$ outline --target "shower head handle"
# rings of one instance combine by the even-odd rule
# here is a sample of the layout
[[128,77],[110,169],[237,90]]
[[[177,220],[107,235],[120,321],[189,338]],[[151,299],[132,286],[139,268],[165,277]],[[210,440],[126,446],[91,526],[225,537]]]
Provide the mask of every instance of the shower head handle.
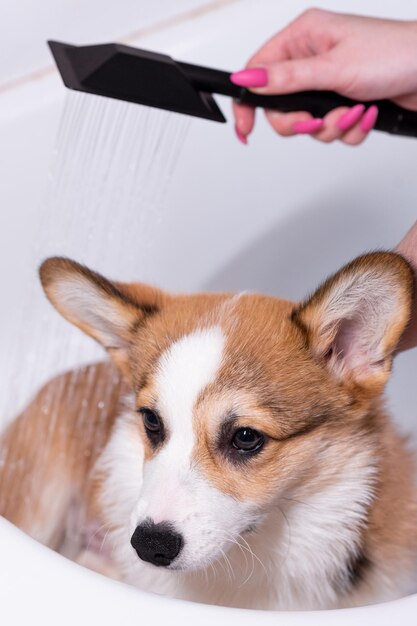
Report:
[[[167,55],[114,43],[83,46],[77,46],[49,40],[49,45],[64,83],[69,88],[80,91],[158,108],[220,122],[226,121],[212,94],[225,95],[250,106],[287,112],[296,111],[307,111],[315,117],[322,117],[335,108],[341,106],[352,107],[358,102],[330,91],[307,91],[282,95],[263,95],[254,93],[231,82],[229,72],[176,61]],[[403,108],[386,99],[366,103],[378,106],[379,111],[375,129],[393,134],[417,137],[417,113]]]

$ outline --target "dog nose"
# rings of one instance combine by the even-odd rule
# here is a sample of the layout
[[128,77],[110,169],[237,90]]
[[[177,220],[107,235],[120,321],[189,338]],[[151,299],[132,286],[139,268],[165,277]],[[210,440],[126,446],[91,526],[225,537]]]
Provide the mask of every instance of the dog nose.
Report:
[[184,542],[182,535],[176,532],[173,528],[171,524],[165,522],[156,524],[150,520],[146,520],[136,527],[131,539],[131,544],[141,559],[157,566],[168,566],[177,557],[183,546]]

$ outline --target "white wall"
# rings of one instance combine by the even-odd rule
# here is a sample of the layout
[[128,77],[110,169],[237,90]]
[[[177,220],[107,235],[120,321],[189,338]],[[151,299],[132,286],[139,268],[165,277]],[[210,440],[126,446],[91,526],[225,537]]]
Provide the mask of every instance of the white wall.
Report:
[[0,56],[0,86],[51,64],[50,54],[46,46],[47,39],[54,39],[76,44],[121,40],[132,33],[148,28],[156,23],[191,12],[196,9],[218,4],[215,0],[22,0],[2,0],[0,4],[0,38],[2,54]]

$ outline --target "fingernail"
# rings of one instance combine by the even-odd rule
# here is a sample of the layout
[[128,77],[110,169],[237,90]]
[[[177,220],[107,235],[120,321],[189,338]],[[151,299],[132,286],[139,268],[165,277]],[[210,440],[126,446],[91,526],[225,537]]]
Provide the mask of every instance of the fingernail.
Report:
[[247,142],[247,137],[240,131],[236,123],[235,126],[235,132],[238,139],[242,144],[247,145],[248,141]]
[[365,110],[365,104],[357,104],[349,109],[348,111],[341,116],[337,122],[337,126],[340,130],[345,131],[349,129],[359,121]]
[[294,133],[299,134],[310,134],[315,132],[319,130],[323,127],[323,119],[319,118],[316,118],[308,120],[294,123],[293,128]]
[[251,68],[236,72],[230,75],[231,82],[239,86],[246,87],[263,87],[267,85],[268,81],[268,75],[266,69],[262,68]]
[[360,125],[361,130],[365,133],[369,132],[375,125],[378,115],[379,111],[377,105],[373,105],[369,107],[369,108],[363,116]]

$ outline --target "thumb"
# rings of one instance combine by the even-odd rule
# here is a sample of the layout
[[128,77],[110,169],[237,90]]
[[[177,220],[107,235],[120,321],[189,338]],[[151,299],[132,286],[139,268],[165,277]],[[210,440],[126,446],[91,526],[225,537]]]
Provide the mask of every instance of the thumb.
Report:
[[281,62],[262,65],[267,75],[267,82],[265,86],[254,88],[248,87],[253,91],[257,93],[268,94],[284,94],[293,93],[306,90],[337,90],[337,84],[339,80],[340,69],[330,53],[326,53],[314,56],[300,59],[285,60]]

